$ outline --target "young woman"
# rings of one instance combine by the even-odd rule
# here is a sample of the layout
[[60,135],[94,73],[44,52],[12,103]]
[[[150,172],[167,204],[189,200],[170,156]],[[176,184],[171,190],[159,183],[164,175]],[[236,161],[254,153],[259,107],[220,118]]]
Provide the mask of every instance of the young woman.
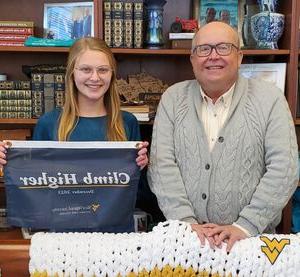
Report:
[[[83,141],[140,141],[139,125],[135,117],[131,113],[120,111],[120,101],[116,89],[116,62],[111,51],[104,41],[96,38],[83,38],[76,41],[70,49],[67,65],[66,76],[66,87],[65,104],[63,109],[56,109],[43,115],[38,121],[34,130],[33,140]],[[141,169],[146,166],[148,162],[147,151],[148,142],[141,142],[136,161]],[[0,167],[6,164],[6,146],[5,142],[0,142]]]

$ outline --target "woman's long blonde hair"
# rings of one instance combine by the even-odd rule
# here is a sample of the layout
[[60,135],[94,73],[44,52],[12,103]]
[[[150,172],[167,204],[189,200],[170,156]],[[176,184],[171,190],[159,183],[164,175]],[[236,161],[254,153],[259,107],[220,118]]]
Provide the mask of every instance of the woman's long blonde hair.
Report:
[[109,61],[109,63],[112,69],[112,76],[109,88],[104,96],[104,104],[106,108],[107,116],[107,130],[106,139],[109,141],[123,141],[127,140],[120,108],[120,101],[119,96],[116,90],[116,61],[110,49],[103,40],[96,38],[89,37],[80,39],[75,42],[70,49],[67,63],[66,76],[66,90],[65,103],[60,118],[58,130],[58,141],[67,141],[69,138],[79,119],[78,90],[74,81],[74,68],[78,57],[88,50],[93,50],[100,51],[106,55]]

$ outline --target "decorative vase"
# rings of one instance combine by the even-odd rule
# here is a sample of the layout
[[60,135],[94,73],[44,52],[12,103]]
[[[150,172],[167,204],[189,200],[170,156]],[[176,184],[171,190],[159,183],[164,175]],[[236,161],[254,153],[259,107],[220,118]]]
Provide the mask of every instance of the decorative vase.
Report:
[[257,0],[258,4],[259,4],[260,10],[261,12],[266,11],[273,12],[277,12],[277,10],[279,2],[278,0]]
[[146,3],[147,22],[146,39],[146,44],[148,48],[160,48],[162,47],[164,43],[163,34],[163,7],[166,3],[166,0],[148,0]]
[[245,48],[254,48],[256,44],[256,42],[253,37],[252,35],[251,28],[251,17],[256,14],[259,13],[259,7],[256,0],[246,0],[246,2],[244,6],[244,13],[245,11],[244,18],[242,28],[242,35],[243,43]]
[[284,15],[279,13],[267,12],[261,12],[251,17],[251,31],[254,38],[256,41],[258,49],[259,48],[278,49],[277,41],[278,41],[282,34],[284,29]]

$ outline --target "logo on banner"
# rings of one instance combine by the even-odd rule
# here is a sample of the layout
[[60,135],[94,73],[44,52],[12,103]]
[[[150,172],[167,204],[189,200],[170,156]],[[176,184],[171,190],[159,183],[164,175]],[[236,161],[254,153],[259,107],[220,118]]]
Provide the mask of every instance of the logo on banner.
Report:
[[265,236],[261,236],[260,239],[267,245],[265,246],[261,246],[261,250],[267,257],[272,265],[274,264],[280,254],[283,250],[285,246],[290,244],[290,239],[282,239],[278,241],[276,238],[273,238],[272,240]]
[[100,208],[100,204],[92,204],[91,207],[92,211],[95,212],[99,209],[97,208]]

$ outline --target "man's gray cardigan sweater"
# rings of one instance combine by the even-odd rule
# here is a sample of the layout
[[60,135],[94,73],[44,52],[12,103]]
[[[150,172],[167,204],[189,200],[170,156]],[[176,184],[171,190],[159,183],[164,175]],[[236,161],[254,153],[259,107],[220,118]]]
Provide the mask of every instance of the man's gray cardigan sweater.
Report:
[[274,231],[275,226],[280,222],[281,212],[296,188],[298,181],[298,152],[294,124],[285,97],[281,91],[269,83],[257,80],[239,77],[236,84],[230,109],[226,120],[218,135],[218,139],[212,151],[209,151],[207,139],[201,119],[201,97],[197,80],[186,81],[173,85],[165,92],[159,105],[154,125],[148,178],[150,187],[157,196],[160,207],[167,219],[176,219],[202,223],[209,222],[220,224],[231,224],[235,222],[247,230],[252,235]]

